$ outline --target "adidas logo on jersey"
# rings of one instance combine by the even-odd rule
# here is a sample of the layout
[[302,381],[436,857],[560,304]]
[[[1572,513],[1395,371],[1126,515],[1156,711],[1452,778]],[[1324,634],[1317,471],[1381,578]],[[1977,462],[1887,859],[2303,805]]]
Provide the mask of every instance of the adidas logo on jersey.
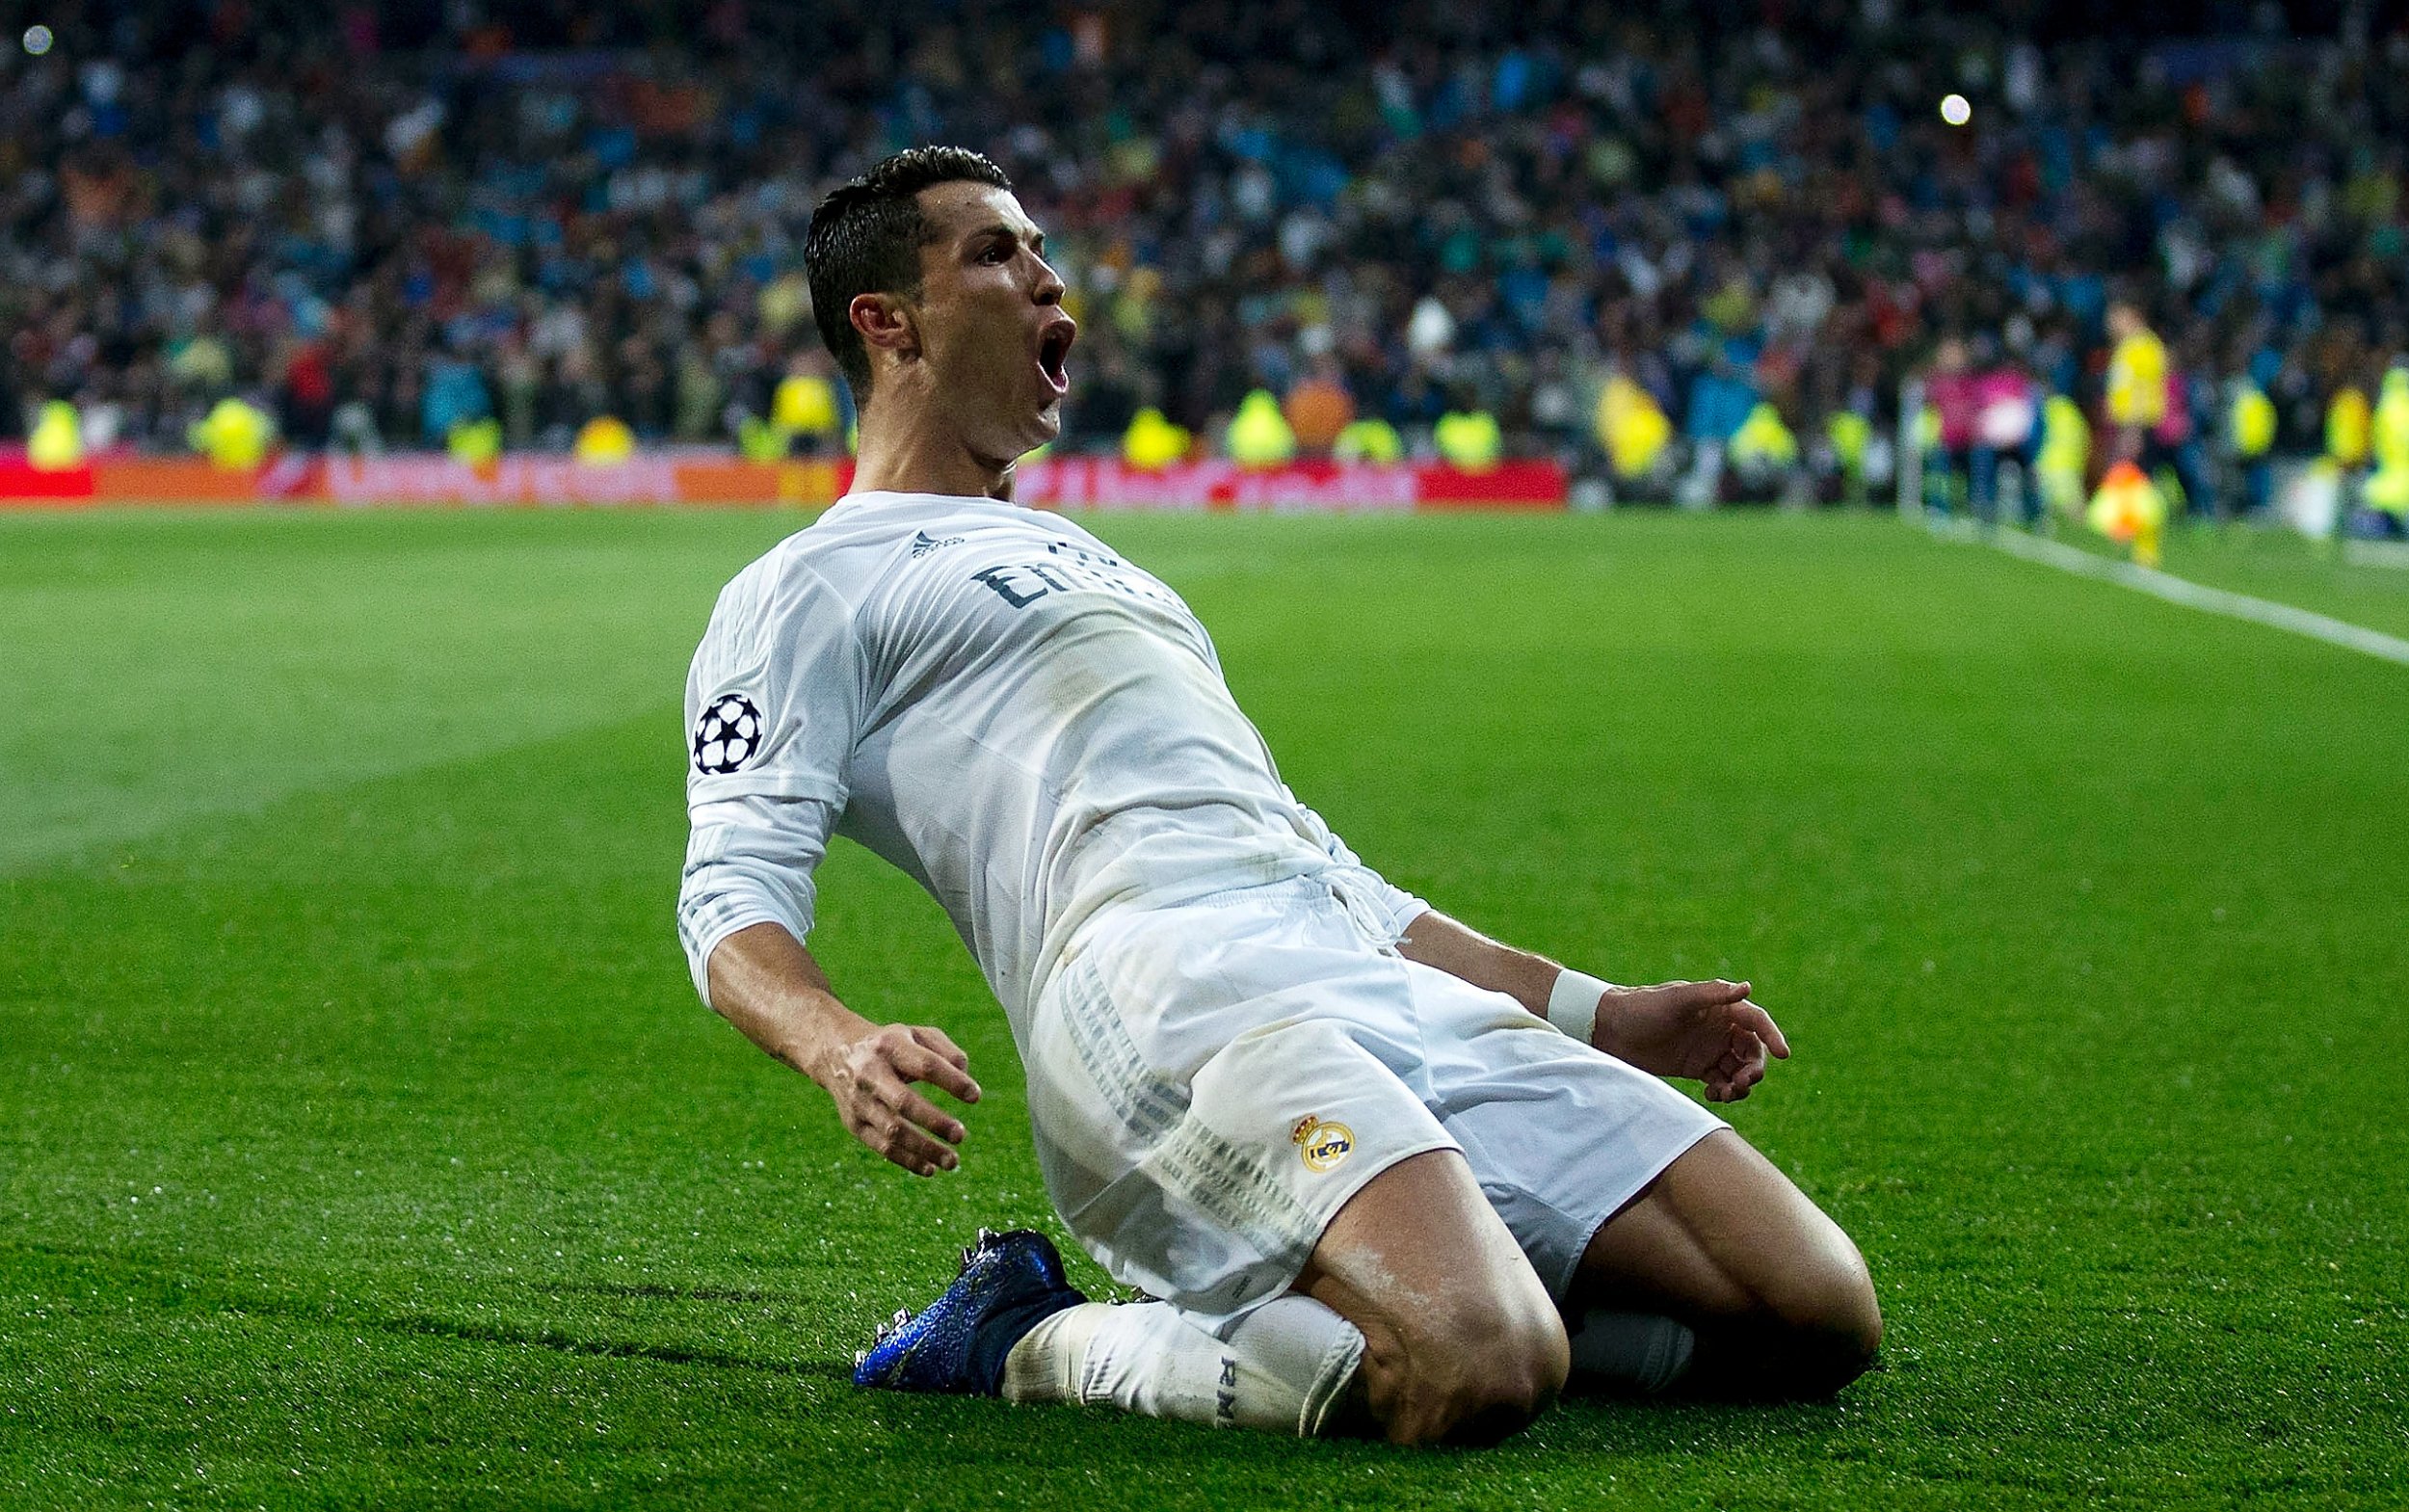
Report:
[[910,548],[910,557],[918,559],[940,548],[961,544],[965,538],[957,535],[943,538],[934,538],[923,532],[915,532],[915,537]]

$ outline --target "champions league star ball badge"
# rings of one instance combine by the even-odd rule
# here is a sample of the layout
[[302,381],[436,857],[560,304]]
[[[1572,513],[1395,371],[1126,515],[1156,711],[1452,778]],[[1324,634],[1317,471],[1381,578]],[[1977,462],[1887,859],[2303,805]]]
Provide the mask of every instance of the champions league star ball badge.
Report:
[[700,717],[692,736],[692,759],[697,770],[706,775],[725,775],[738,771],[757,754],[762,742],[763,723],[757,708],[745,697],[730,694],[714,699]]

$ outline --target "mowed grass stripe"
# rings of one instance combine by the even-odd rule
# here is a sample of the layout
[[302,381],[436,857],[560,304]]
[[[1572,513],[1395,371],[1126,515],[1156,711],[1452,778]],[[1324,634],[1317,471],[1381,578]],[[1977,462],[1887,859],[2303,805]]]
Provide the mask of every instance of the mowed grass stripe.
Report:
[[[0,1499],[860,1505],[1764,1505],[2389,1503],[2399,1500],[2400,1134],[2367,1106],[2365,1048],[2395,1030],[2409,964],[2392,908],[2409,865],[2367,822],[2409,798],[2391,751],[2409,706],[2396,670],[1863,521],[1619,517],[1603,520],[1101,520],[1098,528],[1192,597],[1293,784],[1379,865],[1475,922],[1618,976],[1749,973],[1801,1049],[1734,1119],[1864,1241],[1890,1306],[1891,1366],[1834,1406],[1766,1410],[1576,1403],[1501,1450],[1438,1457],[1231,1437],[1087,1414],[857,1394],[840,1370],[877,1317],[931,1293],[976,1225],[1046,1220],[1002,1019],[932,904],[850,846],[831,859],[818,948],[865,1013],[944,1024],[991,1089],[955,1178],[915,1182],[850,1145],[813,1094],[694,1004],[668,923],[681,836],[674,684],[615,720],[178,823],[0,880],[0,1379],[29,1382],[0,1441]],[[543,522],[552,542],[692,553],[702,586],[633,587],[621,658],[680,667],[712,587],[792,520],[584,517]],[[423,548],[457,531],[469,563],[496,519],[431,519]],[[305,521],[330,551],[378,552],[336,522]]]
[[795,516],[707,517],[514,515],[473,520],[419,512],[361,515],[146,513],[0,517],[0,686],[18,696],[0,730],[0,871],[18,869],[71,847],[127,839],[197,814],[251,809],[294,790],[333,785],[615,720],[674,695],[727,564],[802,522]]

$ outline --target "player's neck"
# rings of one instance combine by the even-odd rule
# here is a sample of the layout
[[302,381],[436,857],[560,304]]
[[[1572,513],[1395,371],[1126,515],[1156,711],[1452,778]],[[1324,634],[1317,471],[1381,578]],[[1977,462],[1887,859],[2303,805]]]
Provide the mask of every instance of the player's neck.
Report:
[[853,491],[910,492],[968,497],[997,497],[1011,465],[977,457],[947,428],[931,422],[925,414],[887,412],[874,401],[862,415]]

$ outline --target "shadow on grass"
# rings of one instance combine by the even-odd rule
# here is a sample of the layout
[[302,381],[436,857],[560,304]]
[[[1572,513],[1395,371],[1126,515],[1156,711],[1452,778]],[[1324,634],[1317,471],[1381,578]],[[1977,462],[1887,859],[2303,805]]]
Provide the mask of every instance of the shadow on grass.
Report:
[[1807,1402],[1663,1401],[1583,1394],[1569,1395],[1535,1430],[1557,1451],[1616,1455],[1694,1453],[1704,1446],[1723,1447],[1782,1443],[1800,1446],[1855,1430],[1849,1412],[1852,1392],[1833,1400]]
[[761,1358],[693,1345],[588,1338],[550,1328],[520,1328],[503,1324],[474,1323],[429,1313],[367,1314],[345,1320],[385,1332],[453,1339],[468,1341],[543,1348],[581,1356],[649,1360],[661,1363],[757,1371],[787,1376],[815,1376],[849,1382],[850,1370],[831,1361]]
[[1610,1463],[1689,1462],[1703,1455],[1734,1451],[1817,1462],[1840,1456],[1841,1441],[1861,1434],[1866,1407],[1861,1385],[1833,1402],[1778,1404],[1645,1401],[1596,1395],[1570,1395],[1522,1432],[1492,1446],[1406,1447],[1371,1439],[1307,1439],[1137,1417],[1108,1407],[1016,1406],[990,1399],[891,1393],[853,1393],[854,1410],[873,1416],[883,1436],[897,1444],[944,1444],[955,1460],[1083,1463],[1188,1462],[1207,1446],[1215,1461],[1242,1461],[1256,1477],[1324,1474],[1340,1469],[1373,1473],[1528,1474],[1567,1461]]
[[[850,1369],[834,1361],[753,1356],[696,1344],[591,1337],[549,1326],[465,1319],[437,1313],[383,1307],[372,1296],[304,1295],[301,1284],[269,1267],[248,1266],[215,1275],[119,1252],[40,1243],[0,1244],[0,1256],[13,1252],[82,1279],[105,1283],[110,1303],[119,1308],[191,1309],[223,1315],[282,1318],[304,1323],[507,1346],[533,1347],[580,1356],[632,1359],[850,1382]],[[616,1295],[760,1300],[763,1293],[663,1287],[525,1283],[526,1287],[543,1294],[581,1291]]]
[[549,1295],[588,1294],[634,1299],[757,1303],[797,1301],[793,1296],[754,1288],[688,1287],[658,1284],[622,1284],[570,1282],[520,1283],[527,1289]]
[[[325,1279],[304,1280],[270,1267],[230,1262],[222,1272],[121,1252],[33,1242],[0,1243],[0,1288],[84,1292],[111,1311],[192,1311],[229,1317],[280,1319],[341,1330],[746,1372],[847,1389],[820,1402],[873,1420],[880,1437],[896,1444],[944,1443],[956,1458],[1027,1464],[1068,1454],[1089,1464],[1099,1450],[1142,1461],[1187,1456],[1209,1441],[1216,1456],[1241,1460],[1257,1474],[1357,1467],[1376,1472],[1432,1471],[1523,1472],[1568,1458],[1637,1461],[1781,1446],[1784,1452],[1818,1457],[1816,1446],[1855,1431],[1850,1407],[1867,1389],[1861,1384],[1832,1402],[1772,1405],[1657,1401],[1575,1394],[1504,1444],[1483,1448],[1404,1448],[1365,1440],[1306,1441],[1136,1418],[1108,1408],[1018,1407],[985,1399],[892,1393],[853,1393],[846,1362],[759,1355],[676,1340],[614,1338],[542,1323],[466,1317],[365,1296],[327,1295]],[[756,1289],[642,1284],[518,1281],[505,1284],[541,1296],[596,1295],[647,1300],[758,1303],[781,1298]]]

